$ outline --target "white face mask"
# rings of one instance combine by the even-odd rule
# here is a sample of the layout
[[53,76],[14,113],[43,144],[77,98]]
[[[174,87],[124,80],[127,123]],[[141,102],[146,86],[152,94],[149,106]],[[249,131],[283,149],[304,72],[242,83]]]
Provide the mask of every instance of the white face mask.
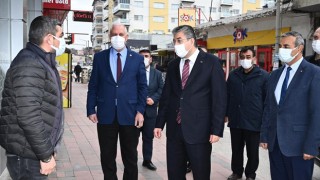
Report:
[[243,59],[245,60],[240,60],[240,65],[245,69],[250,69],[252,66],[252,60],[250,59]]
[[120,36],[112,36],[111,39],[111,43],[113,48],[117,50],[121,50],[122,49],[125,47],[125,38]]
[[181,58],[184,58],[186,56],[190,49],[188,50],[185,49],[185,45],[183,44],[178,44],[180,45],[176,45],[174,46],[175,52],[177,55],[178,56]]
[[282,62],[287,63],[291,62],[298,54],[298,52],[296,55],[292,56],[291,54],[293,50],[297,48],[297,47],[293,49],[279,48],[279,57]]
[[144,58],[144,63],[146,68],[148,68],[150,65],[149,58]]
[[314,51],[318,54],[320,54],[320,40],[313,40],[312,45]]
[[56,56],[58,56],[62,55],[65,51],[66,45],[65,40],[62,36],[62,38],[57,38],[56,36],[52,36],[60,42],[59,44],[59,47],[58,48],[53,45],[50,46],[55,50],[56,54]]

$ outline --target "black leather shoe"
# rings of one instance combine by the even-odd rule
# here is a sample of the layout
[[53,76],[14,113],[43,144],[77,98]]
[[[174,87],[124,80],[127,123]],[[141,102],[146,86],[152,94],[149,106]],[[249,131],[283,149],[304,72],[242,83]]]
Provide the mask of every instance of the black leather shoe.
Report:
[[242,178],[243,177],[237,174],[233,173],[228,177],[228,180],[237,180]]
[[191,163],[189,161],[187,164],[187,168],[186,172],[189,173],[192,171],[191,167]]
[[150,161],[143,161],[142,166],[143,166],[149,169],[150,170],[156,171],[155,170],[158,168]]

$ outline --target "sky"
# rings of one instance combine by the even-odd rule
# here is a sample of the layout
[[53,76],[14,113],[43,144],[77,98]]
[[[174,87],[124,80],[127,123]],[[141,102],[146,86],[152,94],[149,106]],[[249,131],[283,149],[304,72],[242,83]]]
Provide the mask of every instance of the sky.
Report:
[[[64,21],[63,28],[65,33],[85,33],[89,35],[83,35],[75,34],[75,40],[74,44],[70,45],[67,45],[68,48],[72,48],[79,49],[85,48],[88,43],[90,48],[92,45],[90,40],[90,36],[92,33],[92,23],[90,22],[77,22],[73,21],[73,12],[71,11],[68,14],[67,20]],[[93,8],[92,5],[93,0],[72,0],[71,3],[71,10],[92,11]]]

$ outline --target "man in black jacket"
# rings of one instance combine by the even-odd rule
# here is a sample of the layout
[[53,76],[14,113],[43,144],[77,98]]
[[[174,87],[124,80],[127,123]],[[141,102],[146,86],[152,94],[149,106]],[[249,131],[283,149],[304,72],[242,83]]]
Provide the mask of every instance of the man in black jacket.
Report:
[[10,67],[6,75],[3,92],[3,97],[1,105],[0,132],[0,144],[6,150],[7,160],[7,167],[12,179],[48,179],[48,174],[52,173],[55,169],[56,163],[54,155],[57,146],[61,139],[63,131],[63,119],[62,98],[61,83],[55,60],[56,52],[62,52],[63,40],[61,40],[63,34],[61,26],[55,21],[47,17],[39,16],[32,21],[29,31],[29,41],[24,49],[21,50],[12,62]]
[[75,72],[76,76],[75,82],[80,82],[80,74],[82,71],[82,67],[81,67],[79,62],[78,62],[74,69],[74,74]]
[[[248,180],[255,179],[259,161],[259,146],[260,130],[264,105],[264,101],[266,94],[266,85],[269,74],[267,72],[253,65],[255,54],[254,50],[247,48],[242,48],[239,54],[241,66],[230,73],[227,82],[228,102],[227,109],[226,122],[229,121],[228,126],[230,129],[231,137],[232,155],[231,166],[233,173],[228,178],[228,180],[234,180],[241,179],[244,171]],[[245,144],[246,145],[248,161],[244,170],[243,166],[243,153]]]
[[313,35],[313,40],[312,45],[314,52],[314,54],[310,56],[305,57],[306,60],[311,63],[317,66],[320,66],[320,27],[318,28],[317,28]]

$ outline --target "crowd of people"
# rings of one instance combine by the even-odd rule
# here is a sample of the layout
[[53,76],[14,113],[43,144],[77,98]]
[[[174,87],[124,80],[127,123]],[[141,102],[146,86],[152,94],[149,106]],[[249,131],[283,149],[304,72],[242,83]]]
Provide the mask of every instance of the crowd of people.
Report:
[[[320,27],[315,32],[312,46],[316,54],[303,58],[304,40],[300,33],[293,31],[282,34],[280,42],[279,57],[284,65],[270,74],[254,64],[256,60],[254,49],[244,47],[239,52],[240,66],[231,72],[226,82],[220,59],[198,47],[194,30],[191,26],[186,25],[178,26],[172,30],[174,47],[177,58],[168,63],[165,82],[160,71],[151,66],[152,60],[151,52],[145,48],[138,53],[127,48],[128,33],[125,25],[114,23],[109,32],[111,47],[94,55],[93,66],[88,86],[87,101],[87,118],[97,125],[98,139],[100,147],[101,165],[105,180],[118,180],[116,160],[118,138],[120,142],[121,155],[124,166],[123,180],[138,180],[138,155],[137,150],[140,134],[142,134],[143,167],[156,171],[158,167],[152,162],[153,138],[161,138],[163,129],[166,128],[167,147],[167,175],[170,180],[186,179],[186,174],[191,167],[194,180],[210,180],[212,144],[222,139],[225,123],[230,127],[232,156],[231,161],[232,174],[225,179],[232,180],[242,179],[243,174],[249,180],[255,179],[259,163],[259,146],[269,151],[270,171],[272,180],[311,180],[313,172],[313,158],[319,153],[320,135],[320,112],[318,108],[320,100],[320,70],[319,66],[320,52]],[[56,169],[56,155],[63,133],[64,118],[62,104],[61,83],[54,59],[64,48],[62,27],[58,22],[47,17],[39,16],[32,21],[29,31],[29,41],[12,62],[6,76],[1,104],[0,133],[0,144],[6,151],[8,170],[12,179],[48,179],[48,175]],[[247,161],[244,168],[244,146],[247,152]],[[81,72],[81,67],[75,67],[75,73]]]

